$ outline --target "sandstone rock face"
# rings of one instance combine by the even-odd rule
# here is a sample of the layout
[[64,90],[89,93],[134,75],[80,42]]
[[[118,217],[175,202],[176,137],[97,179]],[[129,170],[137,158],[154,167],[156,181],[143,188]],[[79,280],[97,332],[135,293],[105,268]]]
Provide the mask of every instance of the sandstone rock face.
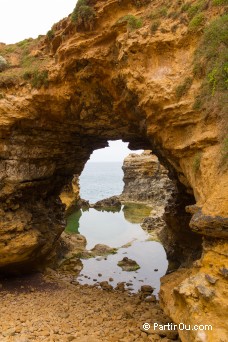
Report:
[[66,208],[65,209],[67,214],[71,212],[77,207],[79,203],[80,197],[79,180],[77,175],[74,175],[73,179],[71,183],[66,185],[60,195],[60,198],[63,204],[65,204]]
[[170,180],[168,176],[168,172],[160,163],[157,157],[150,151],[145,151],[141,154],[130,154],[124,161],[123,167],[124,175],[123,179],[125,184],[122,195],[119,197],[124,201],[141,202],[149,204],[152,207],[150,215],[143,220],[142,227],[149,231],[155,231],[165,247],[170,266],[170,270],[177,268],[181,265],[185,265],[200,257],[201,253],[201,246],[202,242],[201,237],[192,232],[188,227],[191,217],[188,212],[195,206],[190,206],[186,213],[185,207],[191,199],[183,193],[181,195],[181,189],[178,189],[175,182]]
[[[161,3],[124,0],[93,0],[93,4],[96,15],[94,30],[77,32],[69,16],[55,26],[55,39],[53,46],[44,38],[34,42],[34,58],[44,61],[48,72],[43,74],[44,80],[35,89],[31,82],[21,77],[24,69],[17,68],[1,71],[0,84],[0,267],[9,270],[34,266],[50,254],[64,228],[64,212],[62,204],[58,197],[65,185],[70,184],[74,174],[80,174],[91,153],[95,150],[107,146],[107,140],[122,139],[129,142],[131,149],[151,149],[168,169],[171,177],[178,183],[177,192],[183,200],[170,205],[170,212],[180,210],[184,213],[184,205],[196,205],[194,213],[189,215],[190,227],[203,236],[206,242],[212,239],[218,247],[220,238],[227,239],[228,182],[227,164],[221,160],[223,125],[219,111],[215,108],[213,113],[207,113],[205,108],[199,109],[193,106],[201,84],[200,79],[194,79],[188,91],[179,99],[175,87],[191,76],[194,54],[201,35],[189,31],[183,19],[174,29],[173,20],[168,16],[163,19],[157,32],[151,33],[151,22],[147,15],[158,8]],[[173,320],[177,322],[182,315],[189,315],[189,305],[182,307],[176,295],[172,294],[175,310],[169,310]],[[142,18],[143,25],[136,30],[131,30],[127,22],[118,20],[129,14]],[[210,1],[204,10],[205,18],[209,21],[221,13],[221,7],[212,7]],[[196,299],[201,309],[208,310],[219,306]],[[218,269],[224,269],[224,263],[217,252],[216,262]],[[190,319],[197,324],[198,317],[194,310]],[[179,3],[171,3],[174,11],[179,10]],[[181,331],[183,341],[190,341]],[[193,331],[190,337],[192,341],[196,338]],[[221,324],[225,320],[218,315]],[[14,60],[14,55],[6,61]],[[189,230],[188,223],[184,229]],[[189,245],[195,242],[190,240]]]
[[167,176],[168,172],[159,162],[157,157],[153,155],[151,151],[145,151],[141,154],[131,154],[125,158],[124,163],[122,168],[124,172],[124,187],[121,199],[125,201],[141,202],[148,203],[157,207],[164,205],[167,201],[174,186],[171,181]]
[[[96,26],[92,32],[77,32],[69,17],[55,25],[55,36],[62,36],[59,46],[55,46],[56,51],[51,51],[50,43],[45,39],[34,42],[34,51],[41,50],[34,58],[47,59],[48,83],[35,89],[28,81],[12,78],[1,83],[0,116],[1,127],[0,154],[0,174],[1,188],[0,193],[1,235],[0,242],[1,266],[36,261],[50,252],[64,227],[58,196],[65,185],[70,183],[74,174],[80,174],[91,153],[96,149],[107,146],[107,140],[122,139],[129,142],[132,149],[152,149],[169,170],[171,176],[183,185],[186,192],[194,196],[199,210],[193,214],[190,226],[201,234],[213,237],[226,236],[227,226],[227,171],[221,164],[218,116],[214,115],[211,119],[207,120],[203,110],[192,110],[194,97],[200,85],[196,81],[181,99],[176,98],[176,85],[190,75],[193,55],[198,39],[189,39],[189,33],[184,23],[174,35],[168,19],[164,21],[165,28],[154,35],[150,34],[150,22],[146,19],[148,12],[154,10],[154,4],[138,7],[131,1],[109,1],[94,1],[94,9],[96,13]],[[134,15],[145,17],[145,23],[140,29],[130,31],[126,22],[119,23],[119,19],[130,12]],[[195,158],[200,154],[201,159],[197,172],[193,167]],[[19,248],[24,244],[23,251]]]
[[201,260],[195,262],[193,267],[189,270],[183,268],[178,271],[165,276],[161,280],[162,287],[160,296],[161,300],[160,303],[165,309],[167,314],[175,318],[175,322],[193,325],[211,325],[213,329],[206,329],[202,331],[185,330],[181,331],[180,336],[182,341],[194,341],[198,339],[200,341],[224,341],[227,339],[228,323],[224,318],[227,314],[227,280],[223,272],[224,266],[227,262],[227,243],[221,240],[214,242],[205,242],[203,248],[203,256]]

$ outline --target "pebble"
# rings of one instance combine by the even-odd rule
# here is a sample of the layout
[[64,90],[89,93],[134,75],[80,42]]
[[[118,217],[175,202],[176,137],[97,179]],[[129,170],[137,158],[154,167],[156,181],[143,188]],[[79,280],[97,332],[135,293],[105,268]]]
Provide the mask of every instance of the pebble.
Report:
[[[34,285],[34,292],[31,292],[27,285],[24,291],[7,292],[6,290],[0,292],[0,313],[1,317],[0,324],[0,341],[3,342],[69,342],[73,341],[87,342],[91,341],[96,342],[116,342],[121,340],[131,342],[150,341],[149,335],[141,332],[139,325],[151,320],[164,324],[168,319],[159,308],[157,303],[150,302],[150,306],[141,300],[138,294],[129,295],[124,289],[126,284],[123,282],[118,283],[117,288],[121,291],[105,291],[100,288],[90,286],[80,285],[75,286],[71,284],[72,278],[56,274],[46,288],[41,286],[38,291]],[[104,287],[112,289],[112,286],[107,282],[102,282]],[[4,284],[4,289],[8,287]]]

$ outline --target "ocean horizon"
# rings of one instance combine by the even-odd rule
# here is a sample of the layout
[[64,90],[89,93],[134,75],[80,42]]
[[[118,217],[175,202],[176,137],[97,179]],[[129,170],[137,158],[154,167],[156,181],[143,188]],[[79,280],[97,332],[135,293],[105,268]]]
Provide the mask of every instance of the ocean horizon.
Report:
[[85,167],[79,179],[80,189],[80,194],[81,198],[87,200],[91,203],[94,203],[98,201],[112,196],[121,194],[124,186],[123,178],[124,174],[122,168],[123,162],[119,161],[113,162],[91,161],[86,163]]

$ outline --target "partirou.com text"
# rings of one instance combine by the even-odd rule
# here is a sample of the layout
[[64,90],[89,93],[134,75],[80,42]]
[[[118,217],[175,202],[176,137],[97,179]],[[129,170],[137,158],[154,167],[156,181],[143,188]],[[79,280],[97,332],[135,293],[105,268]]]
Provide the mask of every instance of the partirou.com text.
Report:
[[169,331],[176,330],[191,330],[196,331],[198,330],[203,331],[207,331],[212,330],[212,325],[206,325],[208,324],[202,325],[203,324],[197,325],[193,325],[182,323],[176,324],[172,323],[168,323],[163,325],[157,323],[153,323],[152,325],[148,323],[144,323],[143,326],[144,330],[149,330],[150,328],[154,328],[152,329],[162,331],[167,330],[171,330]]

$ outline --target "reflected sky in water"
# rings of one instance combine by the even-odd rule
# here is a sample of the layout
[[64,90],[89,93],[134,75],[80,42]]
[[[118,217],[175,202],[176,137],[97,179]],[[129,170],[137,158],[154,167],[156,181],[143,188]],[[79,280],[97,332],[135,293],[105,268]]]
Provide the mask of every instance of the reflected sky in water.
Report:
[[[99,257],[82,260],[83,268],[77,280],[83,284],[94,284],[96,280],[101,281],[109,281],[109,277],[115,279],[109,283],[115,286],[119,282],[123,281],[132,283],[132,292],[137,292],[143,284],[148,284],[156,288],[154,293],[157,294],[160,287],[160,277],[164,275],[168,267],[168,263],[165,251],[160,242],[154,241],[149,241],[150,235],[140,227],[140,223],[144,217],[148,216],[151,209],[143,205],[126,204],[119,212],[98,211],[92,208],[84,212],[81,210],[74,213],[68,217],[68,223],[66,231],[73,233],[78,232],[86,237],[88,250],[92,249],[96,244],[104,244],[112,247],[119,248],[117,254],[107,256],[106,261],[104,257]],[[134,260],[139,264],[140,269],[132,272],[124,271],[116,264],[126,256]],[[130,243],[129,247],[123,246]],[[103,274],[99,278],[98,274]]]

